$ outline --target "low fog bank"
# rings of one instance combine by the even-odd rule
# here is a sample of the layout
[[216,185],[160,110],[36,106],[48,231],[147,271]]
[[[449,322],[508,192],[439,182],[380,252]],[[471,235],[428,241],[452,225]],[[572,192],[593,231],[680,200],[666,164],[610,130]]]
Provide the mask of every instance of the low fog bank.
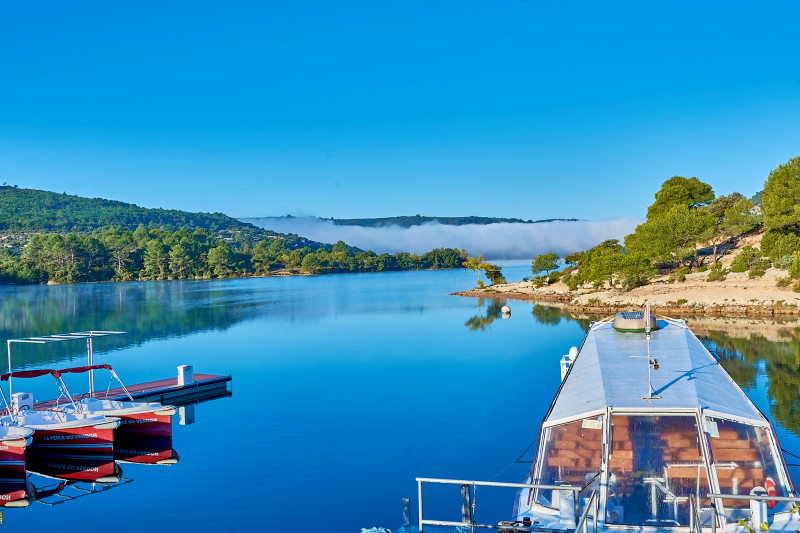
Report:
[[472,256],[480,254],[489,259],[529,259],[541,253],[555,252],[562,256],[569,253],[590,248],[607,239],[621,239],[632,231],[644,220],[633,218],[623,218],[600,221],[558,221],[532,224],[516,223],[499,223],[484,225],[468,225],[456,226],[431,223],[407,228],[395,226],[377,228],[337,225],[332,221],[310,217],[262,217],[240,219],[260,227],[282,233],[293,233],[309,239],[326,243],[334,243],[341,240],[352,246],[378,253],[395,253],[403,251],[421,254],[436,248],[451,248],[466,249]]

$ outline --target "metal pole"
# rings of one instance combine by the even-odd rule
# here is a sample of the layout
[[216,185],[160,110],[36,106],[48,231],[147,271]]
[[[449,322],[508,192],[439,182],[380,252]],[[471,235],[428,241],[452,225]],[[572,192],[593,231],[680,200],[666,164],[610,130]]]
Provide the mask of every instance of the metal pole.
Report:
[[715,501],[712,498],[711,502],[712,514],[712,525],[711,527],[712,533],[716,533],[717,518],[717,514],[716,505]]
[[422,484],[421,480],[418,480],[418,527],[419,533],[423,533],[423,514],[422,493]]
[[[11,365],[11,342],[9,339],[7,342],[8,365],[8,372],[10,373],[12,372]],[[12,388],[12,379],[13,378],[9,377],[9,399],[11,398],[13,393]],[[10,409],[10,404],[9,406],[9,411]]]
[[[88,356],[88,365],[91,366],[93,365],[93,353],[92,338],[91,336],[87,338]],[[94,387],[93,370],[89,370],[89,394],[92,399],[94,396]]]

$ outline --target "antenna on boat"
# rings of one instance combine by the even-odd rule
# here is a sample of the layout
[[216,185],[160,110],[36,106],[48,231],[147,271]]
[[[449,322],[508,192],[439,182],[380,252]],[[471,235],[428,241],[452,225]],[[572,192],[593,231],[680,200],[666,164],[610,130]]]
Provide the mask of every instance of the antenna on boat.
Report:
[[661,397],[655,394],[654,390],[653,390],[651,377],[652,369],[658,369],[658,363],[656,359],[652,359],[650,353],[651,327],[651,317],[649,300],[645,305],[644,318],[647,347],[648,382],[648,396],[643,396],[642,399],[649,400],[661,399]]

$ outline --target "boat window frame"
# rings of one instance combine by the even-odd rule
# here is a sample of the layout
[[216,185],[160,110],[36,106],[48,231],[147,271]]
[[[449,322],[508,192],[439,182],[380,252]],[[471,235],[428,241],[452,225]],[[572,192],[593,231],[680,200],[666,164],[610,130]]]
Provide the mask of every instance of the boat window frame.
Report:
[[[630,416],[695,416],[697,436],[701,449],[701,458],[705,467],[709,491],[714,490],[718,487],[715,470],[711,470],[709,451],[707,447],[709,438],[700,438],[700,431],[706,434],[702,408],[664,408],[656,411],[651,407],[634,408],[630,407],[623,408],[609,408],[605,421],[607,428],[607,436],[608,442],[604,459],[604,471],[601,477],[602,481],[602,488],[599,517],[604,527],[612,529],[629,530],[636,528],[642,531],[658,531],[666,529],[675,531],[686,530],[690,528],[689,524],[676,526],[666,525],[652,525],[610,524],[606,522],[607,512],[608,480],[610,473],[610,461],[613,454],[613,435],[611,423],[613,415]],[[725,522],[718,503],[713,517],[716,521],[718,527]]]
[[[706,436],[704,445],[707,449],[706,452],[708,460],[713,456],[711,437],[705,426],[706,417],[723,420],[764,429],[766,432],[770,447],[770,451],[775,462],[779,477],[784,487],[788,487],[788,494],[795,493],[794,486],[789,475],[787,466],[775,433],[774,427],[766,418],[759,420],[722,413],[714,410],[702,410],[701,417]],[[728,524],[737,523],[737,520],[727,521],[725,514],[725,507],[722,502],[723,498],[714,498],[719,520],[722,524]],[[716,459],[713,464],[714,489],[716,494],[722,494],[717,474]],[[791,512],[791,510],[784,510],[771,515],[776,516]]]
[[[542,470],[547,449],[545,447],[545,439],[549,436],[548,432],[551,428],[560,426],[582,420],[586,420],[603,416],[603,425],[601,429],[602,434],[601,441],[601,459],[599,469],[600,474],[599,483],[601,491],[604,490],[605,481],[607,475],[605,470],[608,452],[608,446],[605,441],[608,430],[609,408],[603,408],[585,412],[579,415],[561,418],[552,421],[548,420],[542,423],[537,448],[537,455],[534,466],[532,483],[539,483],[541,479]],[[539,490],[537,488],[531,498],[531,505],[542,509],[546,509],[552,512],[555,508],[546,506],[538,502]],[[604,508],[597,514],[604,513]],[[601,508],[604,505],[601,500]],[[598,497],[602,494],[598,492]]]

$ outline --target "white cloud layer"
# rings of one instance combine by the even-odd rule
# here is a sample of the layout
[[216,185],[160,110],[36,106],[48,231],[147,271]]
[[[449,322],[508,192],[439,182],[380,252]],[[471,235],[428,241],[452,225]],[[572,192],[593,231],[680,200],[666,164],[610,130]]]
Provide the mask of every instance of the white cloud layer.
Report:
[[421,254],[436,248],[443,247],[465,249],[472,255],[480,254],[489,259],[529,259],[541,253],[555,252],[562,256],[575,251],[587,249],[607,239],[622,239],[644,220],[633,218],[622,218],[599,221],[558,221],[532,224],[516,223],[499,223],[484,225],[469,225],[455,226],[432,223],[406,228],[395,225],[377,228],[337,225],[331,221],[310,217],[264,217],[241,219],[261,227],[282,233],[293,233],[309,239],[326,243],[334,243],[341,240],[352,246],[378,253],[393,253],[405,251]]

